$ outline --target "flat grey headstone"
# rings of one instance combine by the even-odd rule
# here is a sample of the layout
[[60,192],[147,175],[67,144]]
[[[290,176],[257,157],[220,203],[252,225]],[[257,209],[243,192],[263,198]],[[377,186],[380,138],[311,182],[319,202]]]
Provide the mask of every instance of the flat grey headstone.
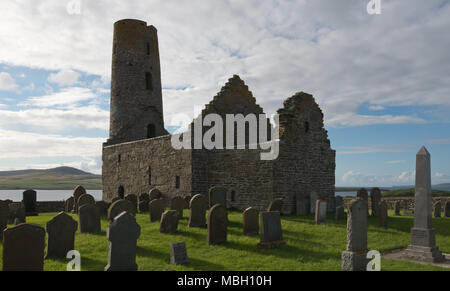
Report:
[[315,215],[315,224],[324,224],[326,223],[327,209],[327,201],[323,200],[316,200]]
[[286,244],[283,240],[280,213],[276,211],[272,212],[260,212],[260,241],[259,246],[269,247],[281,245]]
[[140,236],[141,229],[134,216],[128,212],[125,211],[114,218],[113,222],[107,227],[107,239],[109,240],[108,263],[104,271],[135,271],[139,268],[136,263],[136,259],[137,241]]
[[312,191],[310,195],[310,214],[315,214],[316,201],[320,198],[319,197],[317,193],[318,192]]
[[175,243],[171,243],[170,248],[170,260],[171,264],[176,265],[185,265],[189,263],[188,259],[186,246],[185,242],[177,242]]

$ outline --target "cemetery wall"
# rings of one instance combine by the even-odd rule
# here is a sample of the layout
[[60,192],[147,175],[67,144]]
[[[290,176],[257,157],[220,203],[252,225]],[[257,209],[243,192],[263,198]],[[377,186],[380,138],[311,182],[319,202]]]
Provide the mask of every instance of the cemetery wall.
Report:
[[[414,200],[416,200],[412,197],[390,197],[386,198],[381,198],[386,201],[388,206],[388,209],[394,209],[394,204],[397,200],[398,201],[400,202],[400,206],[403,210],[404,209],[406,205],[408,209],[414,209]],[[433,196],[432,201],[433,204],[439,201],[444,205],[446,201],[450,200],[450,197],[434,197]],[[355,197],[344,197],[343,200],[344,200],[344,204],[347,209],[350,204],[351,200],[355,199]],[[371,208],[371,200],[369,195],[368,205],[369,203],[369,208]]]

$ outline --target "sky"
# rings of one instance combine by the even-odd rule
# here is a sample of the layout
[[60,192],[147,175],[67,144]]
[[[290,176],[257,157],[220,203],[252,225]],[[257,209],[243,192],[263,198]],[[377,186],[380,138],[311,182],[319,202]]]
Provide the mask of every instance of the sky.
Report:
[[125,18],[141,19],[158,28],[162,78],[165,126],[171,128],[175,113],[193,114],[193,105],[206,105],[234,73],[241,76],[267,114],[275,113],[285,99],[301,91],[313,94],[322,109],[332,148],[336,150],[336,186],[377,186],[410,185],[414,183],[415,155],[424,144],[432,155],[432,184],[450,182],[450,0],[381,0],[381,14],[368,14],[366,7],[370,0],[245,0],[151,0],[141,1],[35,0],[0,0],[0,170],[71,166],[94,173],[101,173],[101,147],[108,137],[110,84],[113,22]]

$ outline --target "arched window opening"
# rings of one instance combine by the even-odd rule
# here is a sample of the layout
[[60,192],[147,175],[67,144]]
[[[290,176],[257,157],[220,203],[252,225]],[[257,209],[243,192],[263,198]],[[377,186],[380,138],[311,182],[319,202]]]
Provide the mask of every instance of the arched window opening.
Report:
[[124,199],[125,195],[125,191],[123,186],[121,186],[123,185],[119,186],[118,192],[118,196],[120,199]]

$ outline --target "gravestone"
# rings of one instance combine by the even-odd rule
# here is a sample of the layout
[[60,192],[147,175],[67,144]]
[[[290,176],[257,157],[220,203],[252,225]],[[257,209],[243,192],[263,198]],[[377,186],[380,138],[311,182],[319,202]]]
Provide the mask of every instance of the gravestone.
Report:
[[139,212],[142,213],[148,212],[149,210],[148,205],[149,207],[150,198],[149,194],[145,193],[144,193],[139,196]]
[[50,220],[46,225],[46,229],[48,234],[47,243],[47,251],[46,258],[66,258],[67,252],[74,249],[75,233],[79,224],[70,216],[64,212],[61,212]]
[[272,201],[271,201],[267,209],[268,212],[273,211],[279,211],[281,214],[281,210],[283,205],[283,200],[281,199],[276,199]]
[[381,201],[381,192],[379,188],[373,188],[371,191],[370,196],[371,200],[372,216],[376,217],[380,216],[379,206]]
[[350,207],[348,208],[347,221],[347,246],[346,251],[342,252],[342,270],[347,271],[366,271],[369,260],[367,257],[367,224],[368,216],[367,218],[368,205],[366,200],[362,199],[352,200]]
[[84,187],[79,185],[75,187],[74,191],[72,197],[73,195],[74,201],[74,207],[72,211],[75,213],[79,212],[78,211],[78,204],[77,204],[79,197],[87,193]]
[[336,207],[335,219],[338,220],[342,220],[346,218],[345,215],[345,210],[344,206],[341,205],[341,206]]
[[104,201],[96,201],[95,204],[99,211],[101,217],[107,217],[108,213],[109,204]]
[[161,221],[161,217],[164,211],[164,203],[163,199],[153,199],[155,200],[151,200],[149,204],[150,220],[151,222],[160,221]]
[[306,197],[303,193],[297,192],[296,195],[296,214],[299,215],[305,215],[309,214],[310,208],[310,206],[309,197]]
[[243,212],[243,234],[246,235],[257,235],[259,231],[259,212],[256,208],[250,207]]
[[74,197],[72,196],[70,197],[65,201],[64,210],[66,212],[71,212],[74,208]]
[[7,228],[9,212],[9,206],[7,202],[2,200],[0,200],[0,231],[3,232],[3,230]]
[[445,205],[444,212],[444,217],[450,217],[450,202],[448,201],[446,201],[444,205]]
[[399,216],[401,215],[400,212],[400,203],[399,201],[395,201],[394,204],[394,214],[395,216]]
[[136,214],[136,210],[133,204],[129,201],[124,199],[121,199],[116,201],[112,204],[111,205],[108,210],[108,219],[112,222],[116,216],[120,214],[124,211],[128,212],[132,215],[135,216]]
[[89,204],[85,204],[79,207],[79,212],[80,232],[83,233],[100,233],[101,231],[101,220],[100,213],[98,209],[95,205]]
[[137,271],[138,267],[136,263],[136,259],[137,241],[140,236],[141,229],[134,216],[128,212],[124,211],[114,218],[113,222],[107,227],[107,239],[109,240],[108,263],[104,271]]
[[134,209],[135,209],[134,212],[136,215],[138,208],[138,197],[136,195],[132,194],[129,194],[125,196],[125,200],[126,200],[130,201],[133,205]]
[[16,226],[20,224],[22,224],[22,222],[19,222],[21,221],[17,218],[15,218],[14,221],[13,225]]
[[379,217],[380,227],[387,229],[388,227],[388,209],[386,201],[385,202],[384,200],[380,202],[378,207],[379,213],[378,211]]
[[22,201],[24,205],[25,209],[26,216],[36,216],[38,215],[37,210],[37,196],[36,191],[32,190],[27,190],[23,192],[23,199]]
[[318,192],[312,191],[310,195],[310,214],[315,214],[316,201],[320,198],[319,197],[317,193]]
[[435,229],[432,228],[432,208],[431,185],[431,174],[430,155],[426,148],[422,147],[416,155],[416,168],[415,191],[414,227],[411,230],[411,243],[404,253],[409,259],[435,263],[445,261],[444,257],[435,242]]
[[77,202],[78,208],[78,209],[82,206],[88,204],[95,205],[95,200],[93,196],[89,194],[84,194],[80,196]]
[[149,193],[149,197],[150,201],[151,201],[155,199],[161,199],[162,197],[162,193],[156,188],[152,188],[154,189],[151,189]]
[[183,208],[188,209],[190,208],[190,202],[192,198],[191,196],[185,196],[184,199],[185,203],[185,207]]
[[189,218],[188,227],[205,227],[206,225],[206,212],[208,208],[208,202],[206,198],[202,195],[201,194],[197,194],[191,199],[190,204],[190,214]]
[[223,205],[226,209],[227,205],[226,201],[227,193],[227,189],[223,187],[220,187],[216,186],[209,189],[209,208],[211,208],[217,204],[220,204]]
[[177,196],[171,199],[171,205],[170,209],[173,210],[177,211],[178,217],[178,219],[182,219],[183,217],[183,211],[185,207],[185,202],[183,198],[179,196]]
[[45,229],[39,226],[25,223],[7,229],[3,231],[3,271],[43,271],[44,261],[45,237]]
[[119,197],[115,197],[111,200],[111,204],[112,204],[117,201],[119,200],[123,200]]
[[160,228],[160,233],[174,233],[177,231],[178,225],[178,214],[176,210],[168,210],[163,213],[161,217]]
[[188,264],[188,262],[187,251],[185,242],[177,242],[175,243],[171,243],[170,248],[170,260],[171,264],[176,265],[184,265]]
[[340,206],[344,206],[344,204],[342,196],[335,196],[335,206],[336,208]]
[[441,202],[439,201],[434,204],[434,217],[437,218],[441,218]]
[[260,243],[257,245],[264,247],[274,247],[286,244],[283,240],[281,222],[280,214],[277,210],[273,212],[260,212]]
[[208,215],[207,236],[207,244],[210,245],[219,244],[227,241],[227,228],[228,222],[227,215],[227,211],[224,205],[220,204],[215,204],[209,211]]
[[327,206],[327,201],[323,200],[318,200],[316,201],[315,214],[315,223],[318,224],[326,224]]

